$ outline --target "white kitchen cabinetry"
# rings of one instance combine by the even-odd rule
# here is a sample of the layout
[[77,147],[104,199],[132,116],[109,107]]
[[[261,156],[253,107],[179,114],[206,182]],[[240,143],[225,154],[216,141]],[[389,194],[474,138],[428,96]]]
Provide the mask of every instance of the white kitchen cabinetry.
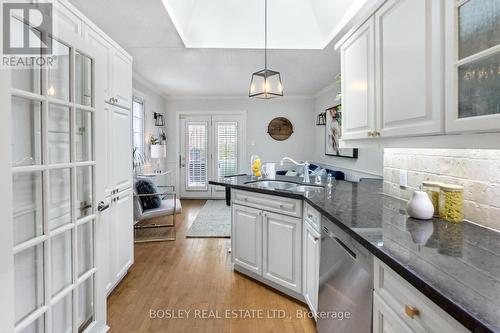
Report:
[[374,263],[374,314],[373,312],[374,323],[373,332],[434,332],[438,333],[443,332],[469,332],[469,331],[424,295],[407,282],[400,276],[379,260],[375,258]]
[[[442,102],[444,93],[442,81],[442,41],[443,43],[441,1],[429,0],[388,0],[375,14],[375,68],[376,74],[375,93],[377,104],[375,113],[378,117],[376,135],[381,137],[419,135],[438,134],[443,132]],[[345,109],[345,114],[349,114],[351,110]],[[349,78],[351,73],[346,73]]]
[[106,60],[106,68],[104,81],[105,91],[105,101],[110,104],[119,106],[127,109],[131,109],[132,101],[132,58],[127,54],[116,46],[114,42],[105,35],[96,27],[92,25],[85,25],[84,37],[100,51]]
[[445,0],[445,42],[446,108],[446,129],[447,133],[500,132],[500,101],[499,94],[500,84],[498,66],[500,62],[500,45],[497,37],[500,31],[498,21],[498,3],[495,8],[495,2],[477,0],[465,1]]
[[106,288],[108,295],[121,280],[126,274],[133,262],[133,201],[133,194],[131,189],[111,197],[110,207],[108,215],[108,230],[110,238],[108,244],[109,261]]
[[108,241],[107,262],[108,273],[104,274],[108,295],[126,274],[133,261],[133,196],[132,192],[133,180],[132,141],[132,117],[131,113],[132,95],[132,58],[115,42],[105,34],[92,22],[85,21],[83,25],[83,38],[96,48],[104,62],[103,86],[104,90],[104,123],[105,130],[104,141],[99,143],[103,146],[105,153],[105,173],[104,184],[107,202],[111,204],[109,209],[102,213],[101,223],[105,224],[104,229],[108,232],[105,237]]
[[85,40],[89,41],[101,54],[105,62],[105,73],[103,76],[103,81],[105,101],[109,102],[113,94],[112,89],[112,63],[113,47],[111,43],[104,37],[98,32],[89,26],[86,25],[84,34]]
[[232,250],[233,262],[259,275],[262,275],[262,211],[257,209],[233,204],[232,209]]
[[320,243],[321,235],[305,217],[303,227],[303,287],[304,297],[311,311],[316,315],[318,307],[319,277],[320,249]]
[[301,262],[302,250],[301,252],[302,221],[301,219],[273,213],[263,212],[263,276],[267,279],[296,292],[301,293],[301,275],[302,271]]
[[397,316],[391,308],[375,293],[373,303],[373,333],[414,333],[414,331],[409,328],[401,318]]
[[132,103],[132,61],[130,57],[115,49],[113,53],[113,89],[115,101],[115,104],[124,108],[131,109]]
[[131,110],[126,109],[115,106],[111,106],[111,125],[108,129],[112,134],[112,139],[110,142],[110,151],[112,158],[111,164],[110,166],[112,178],[112,188],[118,192],[132,187],[133,170],[131,132],[132,121],[131,116]]
[[301,200],[236,190],[232,194],[232,260],[235,269],[240,271],[298,299],[303,300],[302,291],[302,204]]
[[375,78],[374,59],[374,23],[372,17],[343,43],[340,49],[341,57],[342,97],[343,120],[342,129],[342,140],[359,139],[370,137],[375,130],[375,115],[374,82]]
[[342,139],[347,140],[441,134],[443,130],[443,102],[444,98],[442,52],[443,37],[442,26],[443,20],[442,1],[424,0],[420,1],[406,0],[389,0],[384,3],[365,23],[339,43],[341,55],[343,128]]

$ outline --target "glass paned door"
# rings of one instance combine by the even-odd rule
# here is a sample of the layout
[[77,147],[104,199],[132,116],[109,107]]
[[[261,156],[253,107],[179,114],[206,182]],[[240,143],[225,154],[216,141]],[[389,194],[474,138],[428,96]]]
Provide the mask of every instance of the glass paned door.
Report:
[[208,185],[209,179],[222,179],[228,176],[237,174],[242,165],[242,134],[241,128],[243,121],[243,117],[238,115],[211,115],[209,116],[186,116],[181,119],[181,130],[180,165],[181,196],[187,198],[223,198],[225,188]]
[[[95,57],[91,56],[94,51],[80,49],[78,41],[68,42],[61,39],[54,40],[55,67],[35,69],[25,78],[19,69],[12,69],[11,110],[11,126],[16,129],[12,138],[12,177],[14,260],[15,332],[82,332],[90,327],[95,327],[96,315],[96,262],[95,258],[96,238],[96,185],[95,136],[96,114],[94,89],[96,85]],[[33,89],[33,81],[42,83],[42,89]]]
[[185,125],[185,140],[186,172],[185,180],[186,184],[186,190],[205,191],[208,189],[208,168],[207,164],[208,158],[208,137],[209,125],[208,121],[188,121]]
[[237,174],[238,166],[238,122],[215,122],[215,127],[216,135],[215,140],[217,152],[216,153],[217,158],[215,162],[216,164],[216,179],[223,179],[224,177]]

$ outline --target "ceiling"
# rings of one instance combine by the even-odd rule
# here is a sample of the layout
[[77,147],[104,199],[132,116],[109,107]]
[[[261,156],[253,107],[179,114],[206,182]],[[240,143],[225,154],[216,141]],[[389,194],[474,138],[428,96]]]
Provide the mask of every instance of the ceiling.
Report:
[[[261,0],[250,1],[246,0],[162,0],[186,47],[191,48],[262,48],[264,44],[265,1]],[[353,0],[268,0],[268,31],[269,47],[277,49],[322,49],[330,42],[332,33],[341,22],[342,17],[351,4]]]
[[[166,97],[215,97],[247,97],[251,73],[263,68],[263,1],[233,0],[162,0],[170,7],[168,11],[161,0],[69,0],[82,12],[134,57],[134,72],[147,81]],[[281,72],[285,96],[312,96],[326,86],[332,83],[340,65],[339,56],[329,41],[338,29],[344,15],[354,8],[352,3],[362,3],[366,0],[273,0],[274,5],[269,7],[269,40],[270,46],[268,67]],[[203,32],[202,25],[193,22],[212,20],[212,25]],[[206,3],[217,5],[208,11]],[[230,38],[224,39],[228,31],[232,31]],[[285,18],[279,18],[287,7]],[[273,20],[283,25],[278,29]],[[304,28],[307,33],[302,35],[299,31]],[[306,12],[303,19],[297,15]],[[310,3],[309,7],[298,3]],[[331,11],[331,15],[324,14]]]

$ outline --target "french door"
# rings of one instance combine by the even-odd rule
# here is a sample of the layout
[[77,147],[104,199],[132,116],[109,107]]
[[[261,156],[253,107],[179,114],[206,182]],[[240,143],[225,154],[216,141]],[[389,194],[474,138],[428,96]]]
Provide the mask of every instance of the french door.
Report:
[[[103,152],[99,144],[104,134],[103,124],[102,61],[92,47],[71,35],[66,36],[62,30],[59,35],[53,37],[54,65],[48,68],[3,70],[0,86],[3,91],[0,97],[4,109],[0,122],[2,161],[0,178],[4,193],[0,205],[3,220],[1,265],[5,273],[0,280],[2,284],[0,303],[1,318],[0,331],[29,333],[94,332],[102,330],[105,325],[105,294],[97,279],[101,239],[97,202],[104,199],[102,166]],[[4,287],[12,290],[4,293]]]
[[225,194],[224,188],[217,186],[208,185],[208,181],[214,179],[221,179],[227,176],[237,174],[243,169],[244,150],[244,142],[243,115],[211,115],[207,116],[185,116],[181,117],[180,144],[180,170],[181,198],[223,198]]

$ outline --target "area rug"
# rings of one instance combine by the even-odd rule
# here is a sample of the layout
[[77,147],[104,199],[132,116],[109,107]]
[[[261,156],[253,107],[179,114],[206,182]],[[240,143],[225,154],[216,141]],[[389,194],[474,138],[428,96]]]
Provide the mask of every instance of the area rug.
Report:
[[230,238],[231,232],[231,208],[227,206],[225,200],[208,200],[204,206],[200,211],[189,229],[186,236],[188,238]]

